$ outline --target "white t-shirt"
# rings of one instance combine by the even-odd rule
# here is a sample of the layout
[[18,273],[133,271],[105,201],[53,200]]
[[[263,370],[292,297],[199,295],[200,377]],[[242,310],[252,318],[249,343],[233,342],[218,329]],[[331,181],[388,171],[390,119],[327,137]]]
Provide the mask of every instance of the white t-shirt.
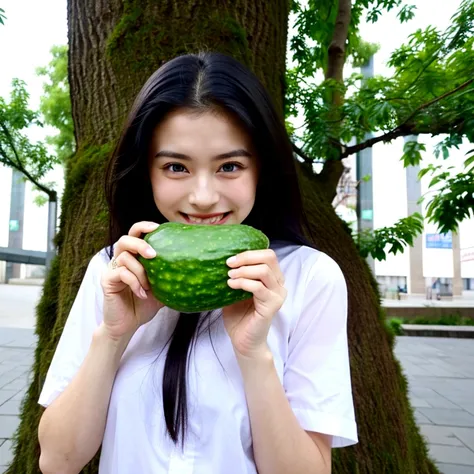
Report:
[[[222,474],[256,474],[249,418],[242,378],[231,343],[218,311],[211,317],[217,321],[200,335],[192,351],[188,364],[188,433],[184,451],[167,436],[162,405],[162,377],[166,350],[156,359],[174,329],[179,313],[165,307],[158,312],[154,319],[137,330],[124,353],[112,390],[102,448],[99,474]],[[347,292],[344,278],[338,265],[325,254],[305,246],[290,245],[277,242],[272,245],[278,257],[288,293],[285,303],[273,320],[268,339],[277,371],[293,411],[303,429],[333,435],[333,447],[343,447],[357,443],[357,431],[352,398],[346,326],[347,316]],[[103,293],[100,284],[100,278],[109,261],[104,249],[92,258],[66,323],[46,378],[39,400],[40,405],[48,406],[68,385],[82,363],[89,348],[93,332],[102,320]]]

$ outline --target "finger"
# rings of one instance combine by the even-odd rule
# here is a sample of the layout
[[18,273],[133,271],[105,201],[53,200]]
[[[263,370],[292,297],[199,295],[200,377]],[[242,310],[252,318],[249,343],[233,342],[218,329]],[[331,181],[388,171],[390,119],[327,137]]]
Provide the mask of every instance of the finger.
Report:
[[120,254],[116,259],[117,265],[120,267],[124,266],[125,267],[136,276],[142,287],[146,290],[150,290],[150,286],[149,281],[144,268],[142,264],[131,254],[127,251]]
[[110,270],[110,274],[108,275],[108,279],[110,283],[123,283],[130,287],[132,291],[138,298],[143,299],[147,299],[147,295],[145,291],[142,287],[137,277],[125,266],[121,266],[115,270]]
[[252,293],[259,301],[266,303],[271,297],[272,293],[261,281],[248,279],[244,278],[240,278],[236,279],[232,279],[228,280],[228,284],[231,288],[236,289],[241,289],[248,292]]
[[232,279],[243,278],[260,281],[271,291],[276,291],[280,285],[275,274],[270,267],[266,264],[261,264],[257,265],[243,266],[231,270],[227,273]]
[[114,257],[117,259],[120,254],[126,251],[132,254],[139,254],[146,258],[153,258],[157,255],[155,251],[145,240],[132,236],[127,235],[121,237],[118,241],[115,246],[114,253]]
[[128,235],[135,237],[141,237],[142,234],[145,234],[151,232],[159,227],[159,224],[153,222],[147,221],[140,221],[142,222],[135,223],[130,229],[128,233]]
[[272,269],[279,283],[283,285],[285,280],[279,265],[278,259],[275,253],[272,249],[265,249],[261,250],[252,250],[243,252],[228,259],[226,263],[230,268],[236,268],[245,265],[255,265],[265,263]]

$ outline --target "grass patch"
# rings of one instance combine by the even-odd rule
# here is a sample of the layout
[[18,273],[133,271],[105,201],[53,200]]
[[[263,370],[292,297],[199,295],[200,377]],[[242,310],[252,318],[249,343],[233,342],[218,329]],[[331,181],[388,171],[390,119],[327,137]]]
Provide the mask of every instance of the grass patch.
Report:
[[402,324],[431,325],[452,326],[474,326],[474,319],[463,317],[457,314],[455,315],[449,315],[436,318],[419,317],[411,319],[409,318],[389,318],[387,321],[387,325],[390,331],[395,335],[402,335],[403,333]]

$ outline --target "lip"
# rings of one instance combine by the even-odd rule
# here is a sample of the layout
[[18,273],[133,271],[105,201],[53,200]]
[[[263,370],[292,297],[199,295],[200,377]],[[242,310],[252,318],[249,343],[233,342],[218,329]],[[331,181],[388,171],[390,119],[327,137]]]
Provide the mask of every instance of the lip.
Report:
[[[207,225],[220,225],[225,223],[228,219],[232,212],[228,212],[224,213],[204,214],[198,215],[194,214],[190,216],[204,219],[209,218],[210,218],[224,214],[224,217],[220,220],[212,224],[204,224]],[[188,214],[184,213],[180,213],[186,221],[188,223],[193,224],[197,224],[195,223],[190,221]]]
[[192,217],[201,218],[203,219],[210,218],[221,215],[222,214],[227,214],[224,212],[218,212],[220,213],[206,214],[185,214]]

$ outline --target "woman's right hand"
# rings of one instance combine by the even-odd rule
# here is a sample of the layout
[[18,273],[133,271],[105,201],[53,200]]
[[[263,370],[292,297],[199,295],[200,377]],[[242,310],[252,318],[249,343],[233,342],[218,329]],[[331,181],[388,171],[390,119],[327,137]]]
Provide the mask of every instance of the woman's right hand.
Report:
[[138,254],[148,259],[153,258],[156,254],[150,245],[140,237],[144,233],[149,233],[159,226],[155,223],[142,221],[133,225],[127,235],[121,237],[115,245],[114,256],[117,266],[114,270],[111,262],[101,278],[101,285],[104,293],[103,326],[110,338],[117,341],[131,337],[136,330],[143,324],[149,322],[164,305],[153,296],[144,267],[136,258]]

